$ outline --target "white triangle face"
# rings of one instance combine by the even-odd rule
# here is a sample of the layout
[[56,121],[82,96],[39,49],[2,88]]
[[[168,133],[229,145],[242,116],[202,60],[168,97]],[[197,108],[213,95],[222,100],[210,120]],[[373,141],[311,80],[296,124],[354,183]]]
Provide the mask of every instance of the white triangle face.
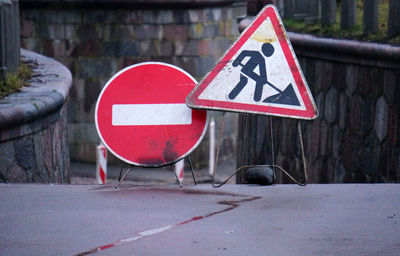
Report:
[[[232,58],[218,74],[208,85],[198,97],[201,100],[208,100],[230,102],[275,107],[297,110],[305,110],[306,108],[298,89],[287,60],[284,54],[269,16],[263,22]],[[258,86],[258,92],[255,91]]]

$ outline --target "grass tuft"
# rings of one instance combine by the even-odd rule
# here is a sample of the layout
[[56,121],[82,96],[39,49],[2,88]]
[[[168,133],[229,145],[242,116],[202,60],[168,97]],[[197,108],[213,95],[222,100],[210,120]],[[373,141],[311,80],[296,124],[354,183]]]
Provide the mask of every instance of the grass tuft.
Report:
[[20,88],[21,88],[26,85],[26,81],[30,79],[33,73],[32,69],[27,65],[22,63],[19,68],[16,72],[8,73],[7,72],[3,80],[0,77],[0,99],[5,97],[10,94],[14,93],[20,90]]
[[363,34],[363,0],[358,0],[357,3],[356,20],[356,24],[353,28],[344,30],[340,28],[340,6],[337,7],[337,12],[336,23],[328,27],[322,28],[319,21],[315,22],[314,24],[310,24],[304,21],[298,21],[287,19],[283,20],[286,30],[300,33],[313,34],[317,36],[324,37],[348,39],[371,42],[386,43],[396,45],[400,45],[400,34],[391,38],[387,37],[388,24],[389,2],[388,0],[381,0],[379,3],[379,18],[378,23],[379,31],[376,33],[368,35]]

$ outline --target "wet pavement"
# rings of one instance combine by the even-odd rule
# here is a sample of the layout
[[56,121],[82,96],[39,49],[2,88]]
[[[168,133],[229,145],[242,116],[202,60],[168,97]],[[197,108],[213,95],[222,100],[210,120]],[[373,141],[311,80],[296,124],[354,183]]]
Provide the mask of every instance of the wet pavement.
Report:
[[28,184],[0,184],[0,255],[393,255],[397,255],[400,250],[400,184],[356,184],[308,185],[304,187],[293,185],[254,186],[229,184],[217,189],[208,184],[186,185],[182,190],[176,184],[164,185],[139,185],[124,183],[118,190],[112,185],[50,185]]

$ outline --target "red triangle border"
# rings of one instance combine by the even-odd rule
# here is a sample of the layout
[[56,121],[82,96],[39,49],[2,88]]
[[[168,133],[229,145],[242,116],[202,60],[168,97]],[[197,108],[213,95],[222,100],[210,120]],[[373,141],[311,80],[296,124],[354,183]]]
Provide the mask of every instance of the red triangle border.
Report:
[[[277,10],[273,5],[267,5],[259,14],[252,23],[241,35],[229,50],[225,54],[216,65],[194,89],[186,98],[186,103],[189,107],[194,108],[239,112],[267,115],[305,119],[315,119],[318,115],[318,111],[311,94],[292,47],[288,39]],[[294,80],[299,91],[305,106],[305,110],[292,109],[261,105],[249,104],[225,101],[198,99],[199,95],[203,92],[225,66],[232,60],[234,55],[240,50],[243,45],[269,16],[270,19],[281,46],[285,57],[293,76]]]

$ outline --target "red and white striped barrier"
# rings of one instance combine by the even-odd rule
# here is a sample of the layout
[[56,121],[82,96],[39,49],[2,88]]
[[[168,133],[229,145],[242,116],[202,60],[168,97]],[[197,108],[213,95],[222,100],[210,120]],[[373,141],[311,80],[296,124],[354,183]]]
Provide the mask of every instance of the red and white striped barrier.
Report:
[[182,184],[183,180],[184,168],[184,159],[181,159],[181,160],[175,163],[175,172],[176,176],[181,184]]
[[101,144],[96,147],[96,175],[97,183],[100,184],[106,184],[107,179],[107,151],[104,145],[102,144]]

